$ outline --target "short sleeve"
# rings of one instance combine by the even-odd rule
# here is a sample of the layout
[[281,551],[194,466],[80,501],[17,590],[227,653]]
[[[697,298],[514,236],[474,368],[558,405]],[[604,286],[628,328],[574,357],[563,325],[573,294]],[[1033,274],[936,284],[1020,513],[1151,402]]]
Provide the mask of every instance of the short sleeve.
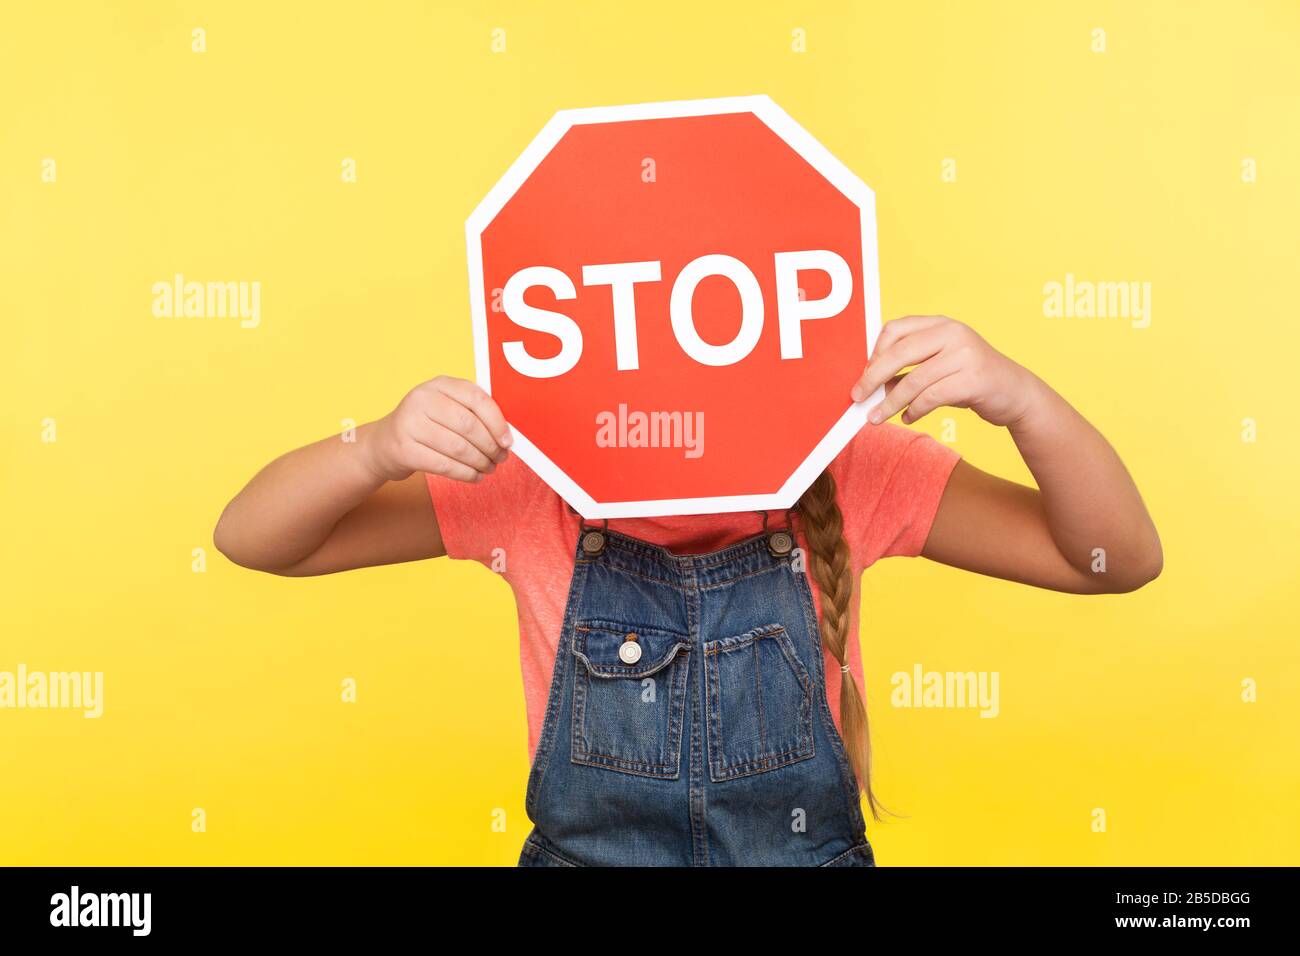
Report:
[[877,508],[877,514],[883,526],[897,528],[898,532],[892,543],[884,552],[884,556],[918,556],[923,549],[952,471],[960,457],[956,451],[924,433],[917,433],[905,447]]
[[865,425],[835,461],[837,487],[846,534],[862,568],[883,557],[919,555],[923,549],[953,468],[960,459],[958,452],[929,436],[896,424]]
[[453,559],[474,560],[489,565],[496,549],[509,549],[521,513],[533,501],[540,479],[513,453],[490,474],[473,483],[460,481],[437,475],[425,474],[436,518],[447,555]]

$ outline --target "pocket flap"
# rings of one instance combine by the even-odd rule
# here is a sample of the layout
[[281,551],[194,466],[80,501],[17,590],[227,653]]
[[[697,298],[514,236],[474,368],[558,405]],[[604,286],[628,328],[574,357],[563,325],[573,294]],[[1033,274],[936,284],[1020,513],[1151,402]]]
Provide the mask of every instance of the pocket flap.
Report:
[[[588,620],[576,622],[573,646],[575,655],[584,662],[592,675],[601,678],[629,678],[649,676],[667,666],[679,653],[688,651],[690,644],[687,634],[604,620]],[[634,635],[641,652],[635,663],[627,664],[620,656],[620,647],[629,640],[629,635]]]

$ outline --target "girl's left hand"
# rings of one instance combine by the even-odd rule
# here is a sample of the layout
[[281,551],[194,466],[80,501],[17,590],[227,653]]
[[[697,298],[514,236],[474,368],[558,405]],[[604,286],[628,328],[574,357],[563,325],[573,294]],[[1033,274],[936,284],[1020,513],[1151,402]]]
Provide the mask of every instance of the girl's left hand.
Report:
[[[972,409],[984,420],[997,426],[1010,426],[1021,420],[1031,407],[1037,379],[1027,370],[994,349],[969,327],[946,316],[906,316],[885,324],[866,369],[850,393],[854,403],[868,399],[880,385],[885,385],[885,399],[869,411],[869,422],[877,425],[904,409],[903,424],[910,424],[937,408],[947,406]],[[908,366],[916,366],[909,372],[900,374]]]

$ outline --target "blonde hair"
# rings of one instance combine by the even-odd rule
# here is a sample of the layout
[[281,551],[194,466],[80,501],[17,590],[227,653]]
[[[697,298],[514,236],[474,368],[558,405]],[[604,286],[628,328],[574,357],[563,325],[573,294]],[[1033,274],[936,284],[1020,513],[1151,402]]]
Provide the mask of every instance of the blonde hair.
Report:
[[853,579],[850,550],[843,533],[843,516],[837,501],[835,480],[827,469],[822,472],[800,498],[798,506],[804,533],[810,548],[809,572],[819,588],[821,609],[819,625],[822,643],[841,666],[840,714],[842,739],[860,791],[865,792],[872,817],[879,821],[882,808],[871,787],[871,749],[865,700],[852,672],[846,669],[853,594]]

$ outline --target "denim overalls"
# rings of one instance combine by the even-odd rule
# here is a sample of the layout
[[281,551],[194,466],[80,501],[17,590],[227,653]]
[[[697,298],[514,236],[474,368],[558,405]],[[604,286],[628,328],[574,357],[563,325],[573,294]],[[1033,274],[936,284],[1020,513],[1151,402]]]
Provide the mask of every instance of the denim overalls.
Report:
[[792,563],[795,541],[790,531],[763,533],[711,554],[683,556],[623,534],[582,527],[541,737],[529,777],[525,806],[533,824],[518,865],[874,866],[855,782],[826,700],[822,650],[808,577]]

